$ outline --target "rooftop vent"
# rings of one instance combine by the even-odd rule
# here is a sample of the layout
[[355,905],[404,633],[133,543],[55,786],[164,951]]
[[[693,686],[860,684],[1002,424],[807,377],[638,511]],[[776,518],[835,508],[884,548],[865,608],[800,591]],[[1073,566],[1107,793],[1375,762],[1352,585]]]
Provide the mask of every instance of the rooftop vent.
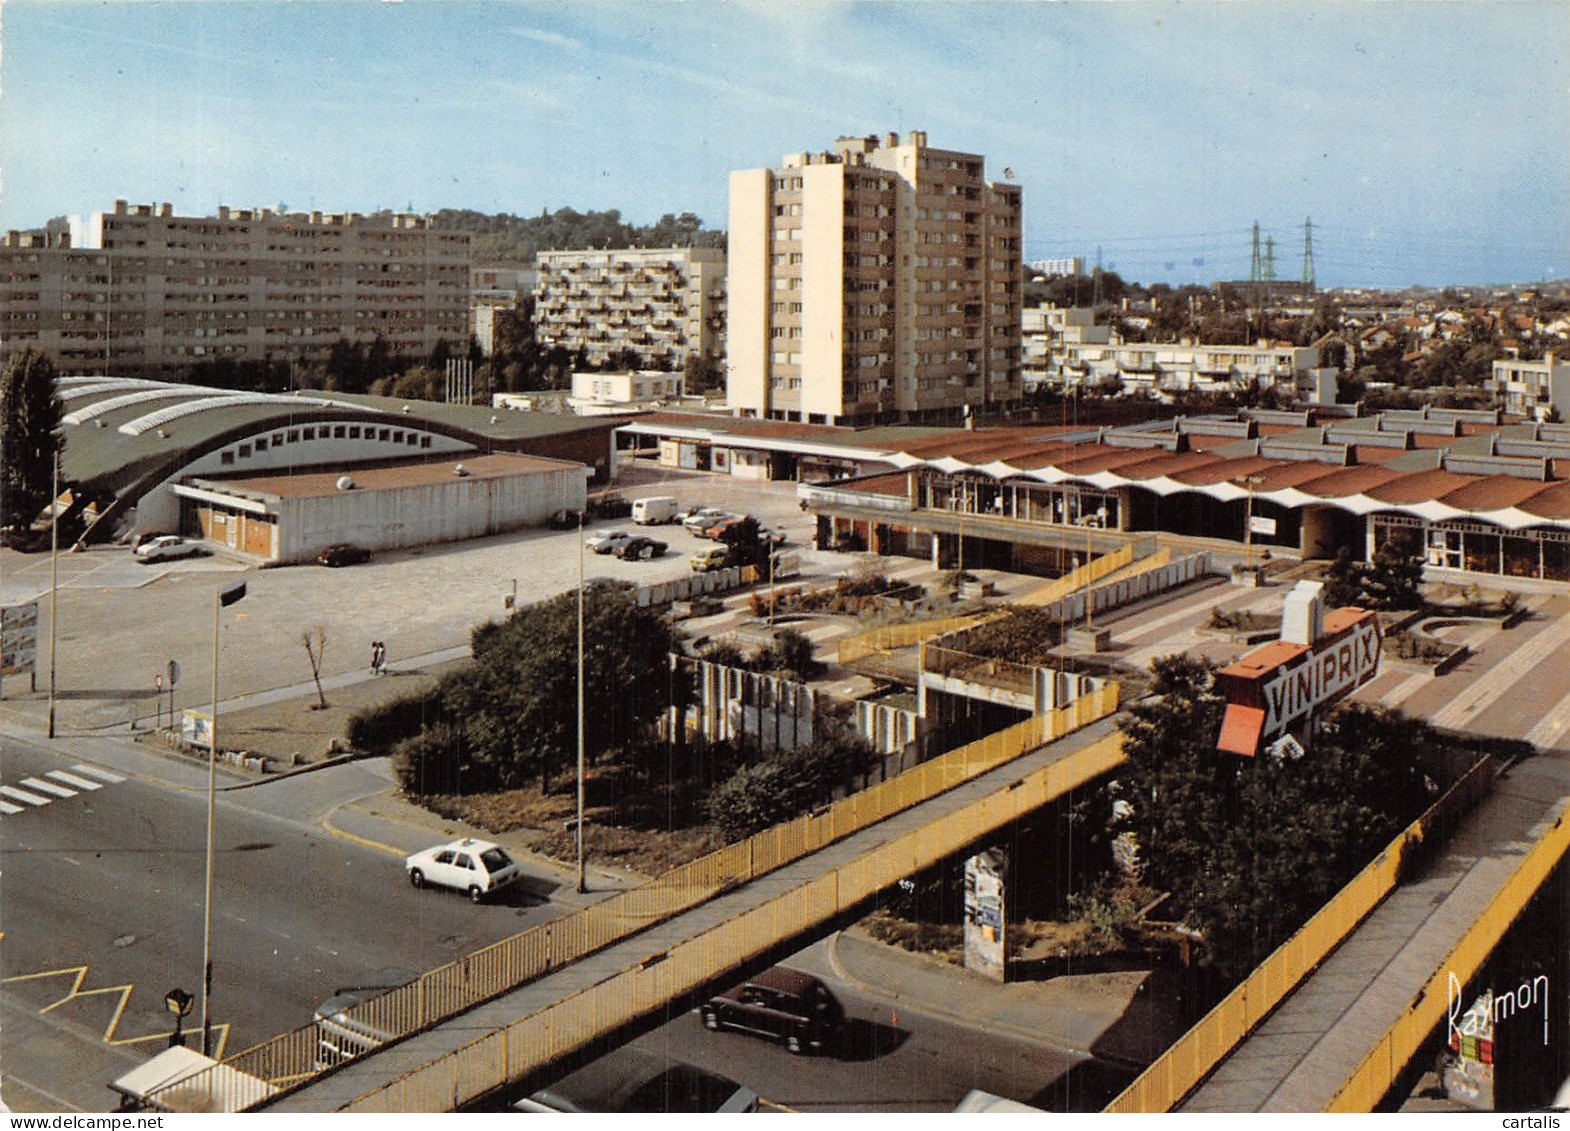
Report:
[[345,474],[339,477],[336,481],[335,486],[338,491],[346,492],[354,489],[355,484],[350,475]]
[[453,470],[455,475],[459,477],[466,477],[471,473],[462,463],[455,465]]

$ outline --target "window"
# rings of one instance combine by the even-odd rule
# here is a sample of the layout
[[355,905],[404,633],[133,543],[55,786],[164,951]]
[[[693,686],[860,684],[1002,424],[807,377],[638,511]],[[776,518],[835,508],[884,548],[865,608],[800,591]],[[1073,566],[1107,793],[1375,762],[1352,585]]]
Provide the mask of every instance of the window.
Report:
[[249,458],[252,453],[252,448],[250,444],[240,444],[238,450],[238,454],[240,458]]
[[233,450],[223,450],[220,455],[220,459],[221,465],[227,466],[235,464],[235,454]]
[[289,443],[294,443],[300,441],[300,434],[298,429],[288,430],[287,439]]
[[334,427],[333,434],[335,438],[344,438],[345,434],[345,425],[338,425]]
[[348,437],[354,439],[359,439],[361,435],[361,428],[358,426],[350,426],[348,429]]
[[427,449],[431,447],[431,437],[428,435],[423,435],[419,437],[419,446],[423,449]]
[[313,441],[316,437],[316,428],[304,428],[302,431],[302,437],[303,441]]
[[389,441],[391,437],[391,430],[386,428],[379,429],[378,439],[383,442]]
[[267,451],[269,441],[265,438],[258,438],[255,442],[255,449],[258,453]]

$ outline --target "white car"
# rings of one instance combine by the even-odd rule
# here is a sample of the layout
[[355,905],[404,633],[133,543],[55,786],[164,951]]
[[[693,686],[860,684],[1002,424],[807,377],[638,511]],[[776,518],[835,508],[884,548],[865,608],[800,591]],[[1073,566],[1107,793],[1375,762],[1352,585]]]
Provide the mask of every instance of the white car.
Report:
[[517,865],[501,847],[494,843],[471,839],[465,839],[436,846],[408,856],[405,861],[410,883],[418,889],[428,884],[453,888],[467,893],[472,902],[479,903],[488,895],[494,893],[518,880],[521,874]]
[[619,544],[628,540],[635,535],[625,530],[608,530],[594,533],[585,540],[585,548],[600,554],[608,554],[614,551]]
[[134,555],[141,562],[148,563],[194,556],[202,552],[200,545],[175,535],[165,535],[150,539],[135,548]]

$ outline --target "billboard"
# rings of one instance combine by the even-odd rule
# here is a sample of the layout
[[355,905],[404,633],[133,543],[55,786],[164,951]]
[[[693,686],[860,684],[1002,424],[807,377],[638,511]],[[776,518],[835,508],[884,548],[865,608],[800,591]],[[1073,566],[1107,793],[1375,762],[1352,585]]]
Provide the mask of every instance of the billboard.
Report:
[[34,671],[36,662],[36,644],[38,613],[38,601],[25,604],[0,607],[0,677]]
[[1373,677],[1377,672],[1380,653],[1381,635],[1377,620],[1370,617],[1355,625],[1345,638],[1315,648],[1304,663],[1280,670],[1261,685],[1265,717],[1262,733],[1267,736],[1280,735],[1291,722],[1309,715],[1315,707],[1335,700]]
[[1006,980],[1005,931],[1005,877],[1007,869],[1007,855],[1003,849],[991,849],[970,857],[965,864],[964,888],[965,896],[964,953],[966,968],[1001,982]]
[[190,746],[209,747],[212,740],[211,713],[186,709],[182,711],[181,726],[181,737],[183,742]]

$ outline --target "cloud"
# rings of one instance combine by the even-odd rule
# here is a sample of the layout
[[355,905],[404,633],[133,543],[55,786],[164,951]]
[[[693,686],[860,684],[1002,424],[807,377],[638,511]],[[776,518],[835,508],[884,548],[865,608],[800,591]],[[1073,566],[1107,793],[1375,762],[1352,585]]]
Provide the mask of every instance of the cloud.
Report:
[[511,27],[506,29],[507,33],[517,37],[551,46],[563,47],[573,50],[580,50],[582,46],[581,42],[570,37],[547,31],[524,27]]
[[488,86],[514,95],[524,102],[551,108],[562,108],[565,104],[562,99],[552,91],[528,84],[502,79],[489,79]]

